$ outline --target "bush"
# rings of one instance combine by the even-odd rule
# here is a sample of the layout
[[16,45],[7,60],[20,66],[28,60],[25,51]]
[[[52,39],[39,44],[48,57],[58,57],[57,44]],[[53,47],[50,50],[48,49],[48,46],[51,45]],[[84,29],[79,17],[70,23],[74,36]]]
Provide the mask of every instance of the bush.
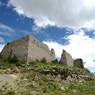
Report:
[[14,55],[12,58],[8,58],[8,61],[11,63],[17,63],[18,62],[18,58]]
[[5,94],[8,95],[15,95],[15,92],[13,91],[9,91]]
[[0,55],[0,60],[2,57],[0,53]]
[[47,63],[47,61],[44,57],[41,61],[43,63]]
[[56,59],[52,61],[52,63],[57,64],[59,64],[58,60]]

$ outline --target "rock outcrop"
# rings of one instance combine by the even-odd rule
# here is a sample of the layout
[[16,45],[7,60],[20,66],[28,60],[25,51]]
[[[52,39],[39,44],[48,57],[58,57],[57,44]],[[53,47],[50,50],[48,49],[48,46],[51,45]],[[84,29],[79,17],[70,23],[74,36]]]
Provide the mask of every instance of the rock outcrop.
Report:
[[8,43],[4,48],[1,53],[1,56],[4,58],[10,58],[8,57],[13,58],[14,56],[17,57],[18,60],[23,62],[27,63],[37,60],[35,59],[40,60],[44,58],[45,58],[47,62],[50,62],[54,60],[55,58],[55,53],[53,49],[50,51],[47,45],[41,42],[32,36],[28,35],[29,36],[24,37],[21,39]]
[[75,67],[84,68],[83,61],[80,57],[79,59],[75,59],[74,61],[74,65]]
[[73,59],[71,55],[64,50],[63,50],[60,61],[60,64],[63,64],[69,66],[73,66]]

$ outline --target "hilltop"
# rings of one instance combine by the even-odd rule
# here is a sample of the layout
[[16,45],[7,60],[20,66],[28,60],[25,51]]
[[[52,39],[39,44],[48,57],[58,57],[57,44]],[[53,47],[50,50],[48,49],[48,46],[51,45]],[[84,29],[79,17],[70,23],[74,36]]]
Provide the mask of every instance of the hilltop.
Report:
[[16,62],[17,63],[11,62],[9,61],[11,60],[4,60],[0,59],[0,95],[95,95],[95,81],[93,76],[87,69],[74,67],[66,67],[61,64],[59,64],[57,60],[53,61],[54,62],[47,63],[46,60],[36,61],[30,63],[32,64],[27,64]]

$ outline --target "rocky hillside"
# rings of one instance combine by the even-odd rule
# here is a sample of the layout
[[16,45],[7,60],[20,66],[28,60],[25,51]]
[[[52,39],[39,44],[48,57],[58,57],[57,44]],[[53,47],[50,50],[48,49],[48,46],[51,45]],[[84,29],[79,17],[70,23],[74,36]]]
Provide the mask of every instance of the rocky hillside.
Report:
[[50,63],[47,63],[45,59],[44,59],[40,61],[31,62],[30,64],[25,64],[17,62],[15,62],[8,60],[1,60],[0,58],[0,95],[95,95],[95,81],[94,77],[87,69],[72,67],[66,67],[61,64],[58,63],[57,60],[54,61]]

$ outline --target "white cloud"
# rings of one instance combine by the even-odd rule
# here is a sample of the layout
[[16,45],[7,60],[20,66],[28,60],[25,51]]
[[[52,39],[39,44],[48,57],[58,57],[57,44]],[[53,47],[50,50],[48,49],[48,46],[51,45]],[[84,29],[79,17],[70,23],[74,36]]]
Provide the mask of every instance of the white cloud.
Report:
[[85,67],[91,70],[91,71],[95,71],[95,60],[94,62],[95,58],[95,39],[89,38],[89,37],[85,35],[84,31],[81,30],[80,32],[73,34],[67,37],[68,41],[69,39],[69,44],[68,45],[64,45],[64,46],[56,42],[52,42],[46,41],[48,42],[45,41],[44,43],[48,45],[50,48],[54,48],[55,52],[56,52],[56,56],[59,57],[60,57],[61,54],[63,49],[64,49],[71,54],[73,58],[81,58],[85,61],[83,62],[87,62],[85,63]]
[[8,31],[13,32],[14,32],[14,29],[13,29],[7,25],[6,25],[2,23],[0,23],[0,29],[10,32]]
[[35,19],[35,23],[39,26],[43,26],[43,27],[49,24],[51,25],[55,25],[55,24],[59,26],[67,25],[72,26],[78,26],[76,27],[82,26],[91,27],[95,27],[95,24],[92,23],[95,23],[95,11],[94,13],[95,5],[95,0],[10,0],[9,3],[9,4],[14,6],[16,9],[16,10],[19,14],[23,14],[27,16],[28,17],[33,18]]
[[10,36],[11,34],[15,32],[15,30],[7,25],[6,25],[2,23],[0,23],[0,35],[5,35],[3,36],[7,35],[5,36]]
[[0,52],[1,52],[5,45],[1,45],[0,43]]
[[49,18],[43,17],[37,17],[35,20],[36,25],[40,27],[47,27],[45,26],[50,25],[54,26],[55,24],[55,23],[49,20],[47,19]]
[[5,43],[5,39],[4,41],[3,37],[0,37],[0,43]]
[[15,8],[13,8],[15,9],[13,10],[18,12],[18,14],[23,15],[24,13],[23,9],[19,7]]

